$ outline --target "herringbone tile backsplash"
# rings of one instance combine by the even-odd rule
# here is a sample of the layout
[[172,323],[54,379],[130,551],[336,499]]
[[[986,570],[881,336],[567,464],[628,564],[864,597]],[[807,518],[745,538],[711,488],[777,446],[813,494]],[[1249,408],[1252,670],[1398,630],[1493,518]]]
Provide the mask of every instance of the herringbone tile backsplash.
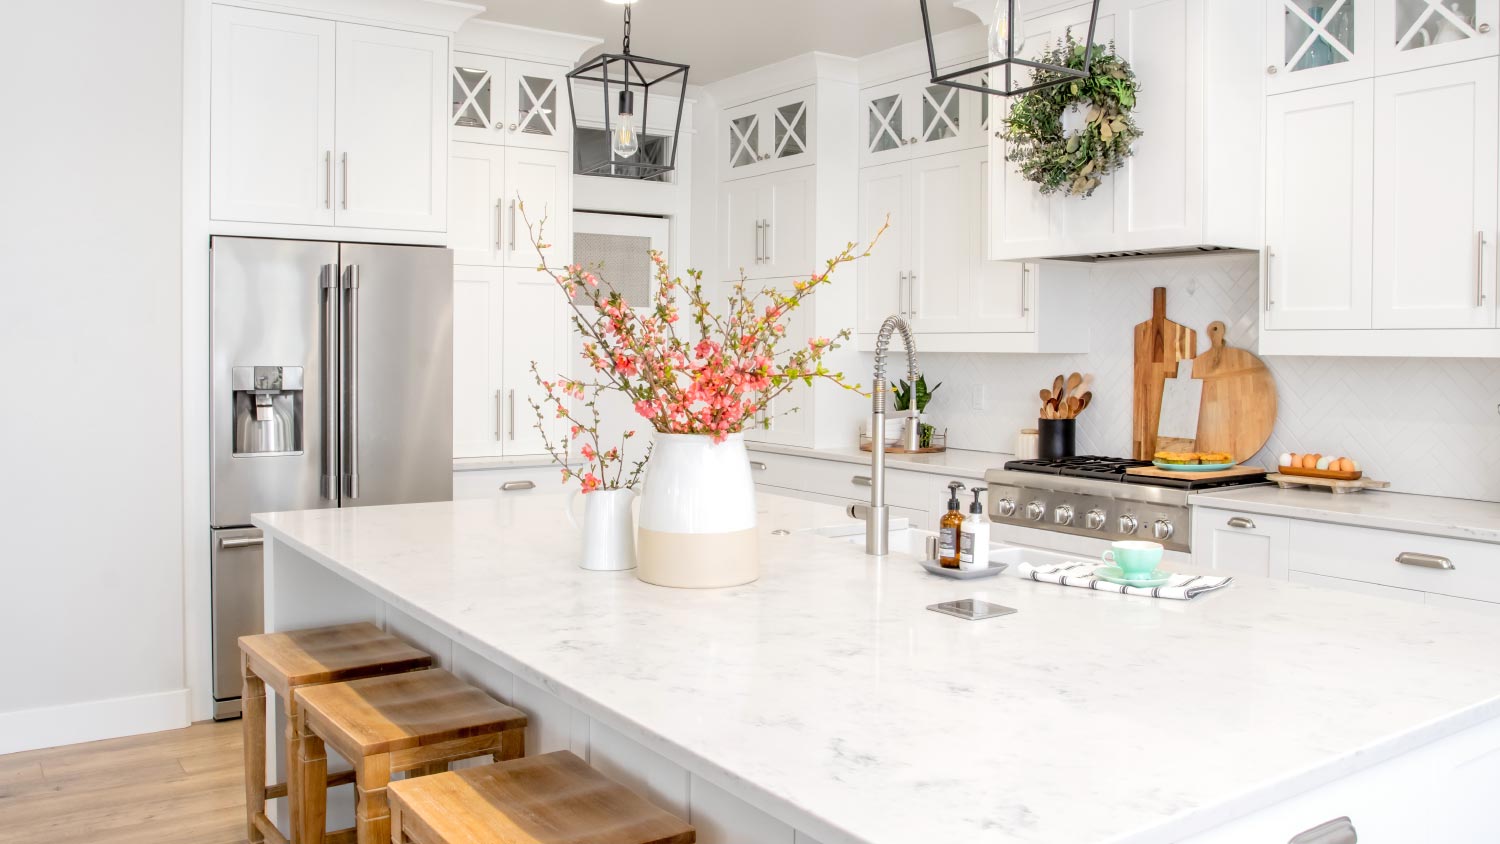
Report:
[[[952,447],[1012,452],[1018,429],[1036,426],[1037,392],[1058,374],[1076,370],[1093,374],[1094,401],[1079,421],[1079,453],[1124,456],[1130,447],[1134,324],[1149,318],[1152,287],[1166,286],[1169,318],[1198,330],[1200,350],[1208,348],[1206,326],[1215,319],[1226,322],[1228,344],[1256,350],[1258,262],[1253,254],[1100,264],[1095,267],[1092,296],[1077,304],[1077,317],[1091,324],[1091,352],[1081,355],[991,355],[921,354],[920,361],[930,383],[944,382],[926,411],[932,423],[948,429]],[[1255,461],[1270,467],[1282,451],[1348,454],[1361,462],[1368,476],[1390,481],[1395,491],[1500,501],[1500,360],[1306,357],[1266,357],[1277,383],[1279,410],[1273,437]]]

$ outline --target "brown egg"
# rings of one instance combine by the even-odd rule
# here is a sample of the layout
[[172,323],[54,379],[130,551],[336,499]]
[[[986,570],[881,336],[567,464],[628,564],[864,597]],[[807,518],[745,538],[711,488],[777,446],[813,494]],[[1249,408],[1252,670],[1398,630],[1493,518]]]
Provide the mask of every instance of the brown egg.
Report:
[[1294,452],[1290,454],[1290,461],[1287,465],[1290,467],[1296,467],[1300,468],[1301,464],[1301,455]]
[[1343,472],[1354,472],[1354,463],[1349,457],[1341,457],[1337,462],[1337,470]]
[[1314,469],[1321,455],[1315,454],[1307,454],[1302,457],[1301,464],[1301,468],[1308,469]]

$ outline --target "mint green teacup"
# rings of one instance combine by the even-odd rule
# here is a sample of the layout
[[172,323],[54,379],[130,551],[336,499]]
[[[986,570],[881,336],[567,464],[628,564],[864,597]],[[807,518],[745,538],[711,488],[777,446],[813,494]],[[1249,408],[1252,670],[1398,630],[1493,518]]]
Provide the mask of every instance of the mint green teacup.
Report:
[[1159,566],[1163,555],[1163,546],[1155,542],[1139,541],[1120,541],[1112,543],[1111,550],[1103,552],[1102,557],[1103,561],[1117,566],[1125,578],[1133,580],[1149,579]]

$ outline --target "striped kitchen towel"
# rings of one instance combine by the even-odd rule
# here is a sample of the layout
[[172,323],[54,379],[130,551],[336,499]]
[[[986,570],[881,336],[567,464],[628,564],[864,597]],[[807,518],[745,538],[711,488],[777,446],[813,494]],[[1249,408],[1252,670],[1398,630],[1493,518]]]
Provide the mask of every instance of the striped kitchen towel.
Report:
[[1189,600],[1201,594],[1219,589],[1231,583],[1232,577],[1178,574],[1172,575],[1168,584],[1150,588],[1127,587],[1094,577],[1093,573],[1105,564],[1094,562],[1074,562],[1063,564],[1035,565],[1024,561],[1018,568],[1019,576],[1036,581],[1124,594],[1176,600]]

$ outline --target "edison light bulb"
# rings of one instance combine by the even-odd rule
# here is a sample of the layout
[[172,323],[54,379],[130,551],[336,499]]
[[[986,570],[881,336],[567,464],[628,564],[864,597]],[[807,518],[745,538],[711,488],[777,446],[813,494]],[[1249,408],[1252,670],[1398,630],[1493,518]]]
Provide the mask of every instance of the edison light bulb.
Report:
[[639,142],[635,117],[633,113],[633,92],[626,90],[619,94],[619,111],[611,135],[611,150],[615,158],[628,158],[634,156],[639,148]]
[[1010,0],[997,0],[993,20],[989,28],[989,48],[991,55],[1009,58],[1007,43],[1011,31],[1009,10]]

